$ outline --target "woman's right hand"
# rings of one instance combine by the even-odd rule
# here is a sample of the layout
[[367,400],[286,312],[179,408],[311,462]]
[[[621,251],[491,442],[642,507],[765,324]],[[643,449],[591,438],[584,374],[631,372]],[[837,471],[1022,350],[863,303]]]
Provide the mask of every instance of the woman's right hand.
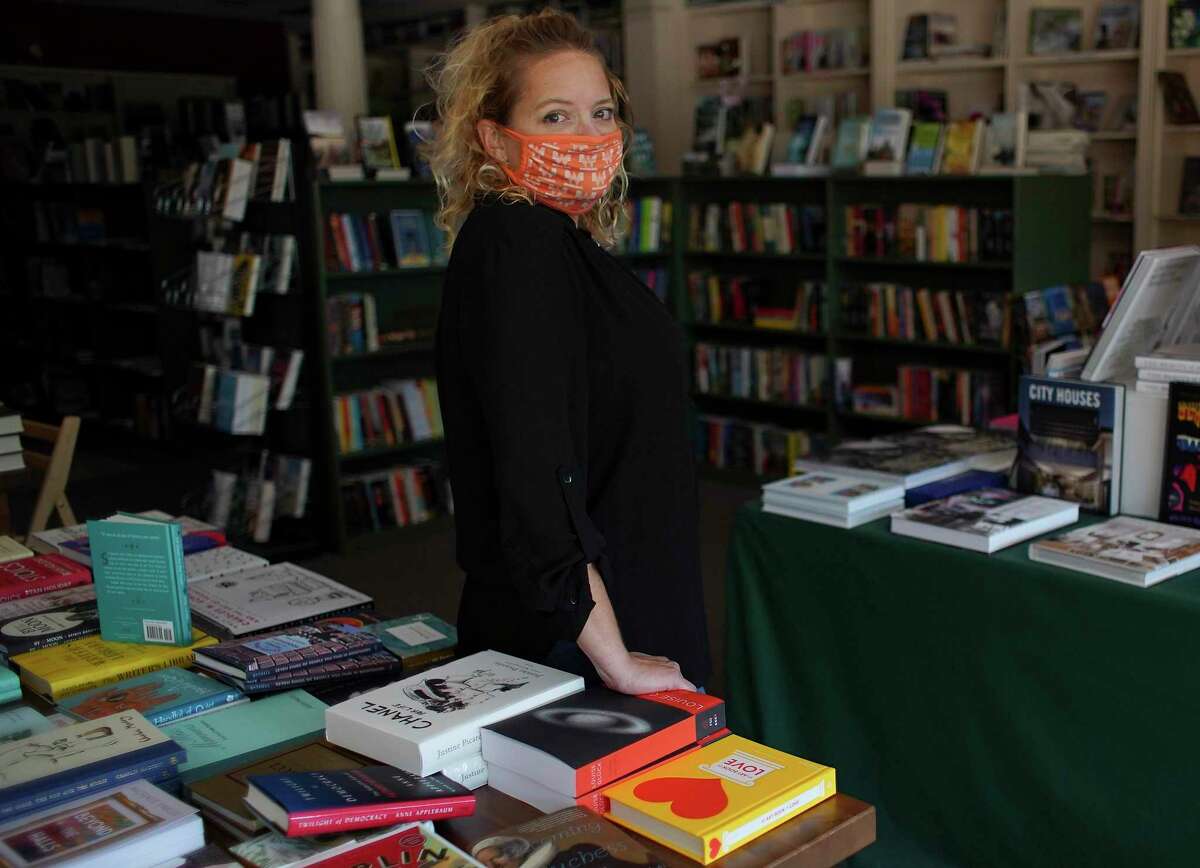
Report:
[[682,675],[678,663],[667,658],[634,652],[626,652],[623,656],[609,662],[607,666],[597,667],[598,674],[607,687],[618,692],[635,695],[675,689],[694,691],[696,687]]

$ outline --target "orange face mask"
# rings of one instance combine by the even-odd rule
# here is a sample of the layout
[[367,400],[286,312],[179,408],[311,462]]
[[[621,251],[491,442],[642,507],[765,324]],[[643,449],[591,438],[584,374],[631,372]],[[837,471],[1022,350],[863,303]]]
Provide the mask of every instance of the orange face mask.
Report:
[[621,164],[622,156],[622,136],[619,130],[600,136],[571,135],[567,134],[535,135],[522,134],[501,126],[502,131],[520,144],[521,154],[517,168],[504,165],[503,170],[513,182],[530,190],[536,200],[548,206],[572,215],[583,214],[590,210],[608,189]]

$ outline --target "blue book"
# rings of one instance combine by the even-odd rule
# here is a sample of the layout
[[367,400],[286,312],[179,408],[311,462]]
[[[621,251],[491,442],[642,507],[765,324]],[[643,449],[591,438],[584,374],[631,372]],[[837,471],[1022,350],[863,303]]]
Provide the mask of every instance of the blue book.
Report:
[[1056,337],[1075,333],[1077,329],[1074,314],[1071,287],[1063,285],[1059,285],[1046,288],[1041,291],[1044,300],[1046,312],[1051,334]]
[[138,710],[153,725],[158,726],[209,712],[219,708],[248,701],[247,697],[238,690],[203,675],[180,668],[171,667],[70,696],[57,703],[59,710],[78,720],[92,720],[120,710]]
[[140,713],[130,710],[32,735],[27,738],[0,744],[0,820],[9,820],[78,796],[137,778],[145,778],[157,783],[174,778],[185,755],[181,746],[146,720]]
[[175,521],[164,521],[121,513],[104,520],[87,522],[88,535],[102,638],[106,641],[184,646],[193,642],[181,526]]
[[911,508],[932,501],[984,488],[1004,488],[1007,484],[1007,473],[982,470],[970,470],[959,474],[909,489],[905,492],[905,508]]

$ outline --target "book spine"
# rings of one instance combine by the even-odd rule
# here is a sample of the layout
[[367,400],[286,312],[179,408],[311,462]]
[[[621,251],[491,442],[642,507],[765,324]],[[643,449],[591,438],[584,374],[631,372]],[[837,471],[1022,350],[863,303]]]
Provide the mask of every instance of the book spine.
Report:
[[194,660],[193,649],[189,646],[180,649],[169,657],[163,658],[152,663],[134,667],[109,670],[101,669],[82,674],[76,677],[49,684],[52,701],[56,702],[64,698],[86,690],[115,683],[119,681],[151,673],[165,668],[176,667],[190,668]]
[[716,837],[722,842],[722,849],[716,853],[706,851],[707,862],[757,838],[815,804],[834,795],[836,791],[835,773],[833,769],[826,769],[815,782],[811,781],[795,789],[780,801],[768,806],[763,812],[748,818],[744,815],[735,820],[739,825],[724,828]]
[[[264,665],[257,660],[252,661],[245,669],[247,682],[271,679],[284,673],[359,656],[383,649],[381,641],[344,647],[336,651],[317,652],[313,656],[291,661]],[[221,661],[237,665],[236,661]]]
[[214,694],[182,705],[162,710],[147,717],[151,724],[159,727],[183,719],[205,713],[219,707],[236,702],[242,698],[242,694],[234,689],[223,693]]
[[79,577],[65,577],[58,580],[43,579],[35,583],[12,589],[12,592],[6,593],[0,592],[0,603],[5,603],[16,600],[67,589],[82,583]]
[[308,673],[303,671],[277,678],[266,678],[246,682],[243,689],[249,695],[270,692],[338,679],[362,676],[401,669],[401,662],[397,659],[393,662],[379,663],[339,672],[328,672]]
[[476,802],[475,796],[469,795],[382,806],[368,806],[289,814],[286,834],[293,837],[314,835],[333,830],[339,831],[386,826],[402,822],[424,820],[441,820],[474,815]]

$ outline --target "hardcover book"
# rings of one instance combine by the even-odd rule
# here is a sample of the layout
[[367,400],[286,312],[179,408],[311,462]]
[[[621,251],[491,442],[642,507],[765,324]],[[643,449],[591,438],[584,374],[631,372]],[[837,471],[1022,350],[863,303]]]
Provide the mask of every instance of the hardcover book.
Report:
[[1029,544],[1029,556],[1031,560],[1055,565],[1143,587],[1147,587],[1200,566],[1200,531],[1127,516],[1119,516],[1100,523],[1069,531],[1059,536]]
[[524,866],[560,866],[587,865],[591,868],[614,868],[631,865],[665,866],[619,828],[597,814],[580,807],[570,807],[552,814],[501,830],[482,839],[471,847],[472,856],[487,866],[510,864]]
[[183,803],[145,780],[134,780],[120,786],[87,795],[0,826],[0,863],[10,868],[31,868],[50,864],[82,867],[168,865],[169,861],[204,846],[204,830],[196,809]]
[[[92,554],[85,524],[76,527],[64,528],[43,532],[43,539],[57,542],[52,545],[50,541],[45,544],[50,548],[41,548],[35,541],[30,545],[35,548],[50,553],[56,552],[88,567],[92,567]],[[226,541],[223,531],[205,525],[196,526],[193,520],[173,519],[169,515],[154,510],[132,515],[151,518],[160,521],[176,521],[181,525],[183,556],[225,545]]]
[[482,728],[482,754],[488,765],[504,767],[524,775],[572,799],[605,786],[688,745],[697,743],[725,726],[724,701],[707,695],[685,691],[669,691],[641,696],[628,696],[596,687]]
[[420,613],[368,625],[365,629],[380,639],[386,649],[399,658],[407,669],[414,669],[452,656],[457,643],[457,628],[429,613]]
[[871,119],[870,123],[866,158],[869,162],[894,165],[898,170],[905,158],[913,112],[907,109],[877,109]]
[[192,629],[192,644],[184,647],[146,645],[139,643],[111,643],[94,634],[79,640],[18,655],[13,658],[14,665],[20,666],[22,682],[38,694],[56,702],[76,693],[117,682],[123,679],[175,666],[190,666],[195,648],[215,643],[216,640],[197,629]]
[[1159,520],[1166,523],[1200,529],[1200,384],[1173,381],[1169,387],[1159,515]]
[[168,667],[152,673],[125,679],[107,686],[81,692],[60,701],[57,707],[64,713],[80,720],[92,720],[116,711],[138,710],[155,726],[161,726],[176,720],[195,716],[230,705],[247,701],[246,697],[238,691],[202,675],[177,667]]
[[1124,387],[1120,385],[1022,376],[1018,396],[1018,457],[1012,468],[1011,487],[1021,492],[1059,498],[1079,503],[1082,509],[1109,515],[1119,512],[1124,401]]
[[1118,50],[1136,48],[1138,43],[1140,16],[1139,4],[1134,2],[1121,2],[1117,3],[1102,3],[1098,9],[1095,26],[1094,49],[1099,50]]
[[904,486],[898,482],[881,479],[870,474],[857,474],[834,467],[827,467],[817,463],[797,462],[798,475],[764,485],[762,489],[764,504],[788,508],[821,512],[840,517],[848,517],[853,514],[885,505],[899,506],[904,498]]
[[302,690],[292,690],[250,703],[228,707],[200,716],[165,725],[162,730],[187,750],[187,761],[180,767],[179,774],[184,784],[216,775],[230,768],[252,762],[273,751],[280,751],[299,742],[312,739],[322,732],[326,706]]
[[102,636],[108,642],[137,642],[185,645],[191,642],[191,619],[183,560],[182,531],[178,523],[122,514],[117,514],[106,520],[88,522],[88,538],[91,549]]
[[[904,434],[841,443],[822,458],[824,464],[890,476],[901,481],[906,490],[955,475],[970,469],[991,469],[1011,466],[1015,443],[1010,433],[980,430],[954,425],[935,425]],[[804,461],[804,466],[811,466],[811,462]]]
[[43,554],[9,561],[0,565],[0,603],[61,590],[91,583],[91,570],[59,554]]
[[989,488],[934,501],[891,516],[891,529],[893,533],[989,554],[1017,543],[1075,522],[1078,518],[1078,504],[1037,496],[1025,496],[1007,489]]
[[392,767],[375,765],[349,770],[325,770],[248,776],[247,806],[289,836],[307,836],[392,825],[408,821],[444,819],[472,815],[475,809],[475,797],[465,788],[438,774],[422,778]]
[[944,124],[932,121],[918,121],[913,124],[906,165],[906,171],[910,174],[937,174],[940,168]]
[[465,657],[351,699],[329,709],[326,715],[326,736],[329,741],[423,777],[480,751],[480,728],[582,690],[582,678],[498,652],[486,651]]
[[831,163],[834,169],[857,169],[866,155],[870,130],[870,120],[865,117],[847,117],[839,122]]
[[7,611],[20,606],[27,610],[0,620],[0,641],[8,657],[34,650],[50,647],[100,632],[100,626],[93,585],[89,584],[55,594],[58,601],[52,608],[38,608],[31,612],[26,608],[39,605],[40,598],[36,597],[3,604]]
[[184,753],[182,747],[135,711],[125,711],[92,721],[81,722],[0,745],[0,819],[14,818],[91,790],[98,790],[131,778],[143,777],[153,782],[168,780],[176,775]]
[[301,625],[294,628],[245,639],[226,641],[207,648],[197,654],[196,662],[198,666],[238,679],[250,682],[269,679],[287,672],[306,669],[320,664],[371,653],[382,649],[382,643],[378,637],[368,632],[332,625]]
[[604,791],[611,804],[610,819],[706,865],[764,834],[836,792],[835,770],[734,735],[730,736],[636,775]]
[[969,470],[950,477],[910,489],[905,492],[905,508],[911,508],[932,501],[980,489],[1004,487],[1007,483],[1008,471]]
[[184,556],[184,566],[188,583],[195,582],[249,569],[266,567],[270,564],[266,559],[231,546],[223,546]]
[[253,569],[192,583],[188,588],[193,612],[223,638],[233,638],[290,626],[354,609],[369,608],[373,602],[370,597],[333,580],[291,563],[284,562],[260,569]]

